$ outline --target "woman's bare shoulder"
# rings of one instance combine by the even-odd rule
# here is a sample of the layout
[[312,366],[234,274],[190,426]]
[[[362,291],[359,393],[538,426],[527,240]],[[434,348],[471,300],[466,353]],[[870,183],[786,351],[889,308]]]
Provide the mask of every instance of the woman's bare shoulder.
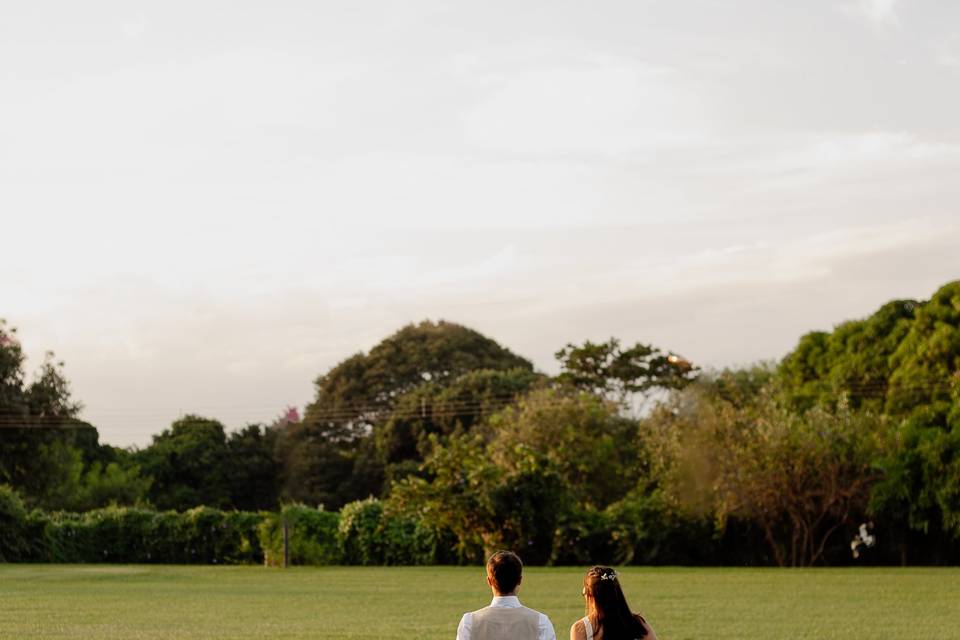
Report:
[[582,619],[579,619],[573,623],[570,630],[570,640],[586,640],[586,632],[584,624]]

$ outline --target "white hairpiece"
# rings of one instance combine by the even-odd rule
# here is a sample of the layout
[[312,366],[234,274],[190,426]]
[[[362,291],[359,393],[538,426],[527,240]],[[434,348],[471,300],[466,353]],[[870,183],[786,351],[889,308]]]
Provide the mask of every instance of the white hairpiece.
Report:
[[600,573],[600,579],[605,580],[610,580],[612,581],[617,579],[618,575],[615,571],[611,571],[607,573]]

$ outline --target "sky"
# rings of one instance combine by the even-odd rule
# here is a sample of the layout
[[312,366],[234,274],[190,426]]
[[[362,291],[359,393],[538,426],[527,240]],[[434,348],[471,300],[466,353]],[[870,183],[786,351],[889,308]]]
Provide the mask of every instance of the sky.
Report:
[[892,298],[927,299],[940,285],[960,277],[960,2],[911,0],[486,2],[412,1],[38,2],[0,3],[0,316],[16,327],[33,372],[48,349],[62,359],[74,394],[106,443],[140,447],[185,412],[220,418],[231,430],[310,402],[315,377],[412,321],[445,319],[471,326],[554,373],[554,352],[568,343],[610,338],[651,343],[710,368],[782,358],[803,333],[867,315]]

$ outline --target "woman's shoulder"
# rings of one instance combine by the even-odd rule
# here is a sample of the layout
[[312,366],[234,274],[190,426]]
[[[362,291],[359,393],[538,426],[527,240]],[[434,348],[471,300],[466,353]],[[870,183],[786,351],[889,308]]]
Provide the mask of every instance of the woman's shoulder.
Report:
[[586,640],[586,630],[583,618],[580,618],[574,622],[571,626],[570,632],[570,636],[571,640]]

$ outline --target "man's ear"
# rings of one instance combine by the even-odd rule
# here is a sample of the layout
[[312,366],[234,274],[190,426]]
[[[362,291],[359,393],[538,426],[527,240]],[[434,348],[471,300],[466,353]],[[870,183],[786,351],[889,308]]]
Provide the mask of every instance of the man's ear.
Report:
[[486,580],[488,584],[490,587],[494,587],[495,585],[493,579],[490,575],[486,575]]

